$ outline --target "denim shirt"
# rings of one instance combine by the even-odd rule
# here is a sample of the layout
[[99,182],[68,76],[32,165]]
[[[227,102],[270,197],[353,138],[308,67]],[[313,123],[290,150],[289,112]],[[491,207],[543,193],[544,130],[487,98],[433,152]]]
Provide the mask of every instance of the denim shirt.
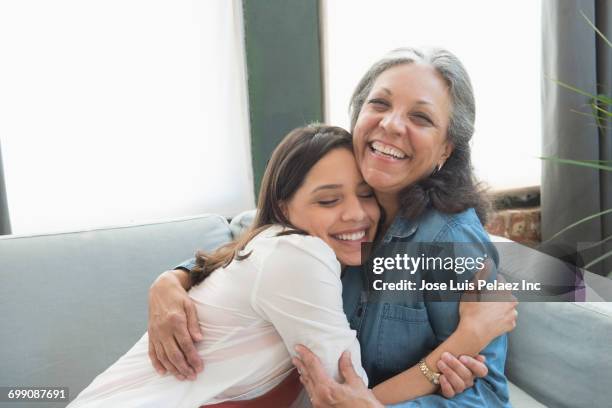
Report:
[[[356,330],[362,352],[362,363],[373,386],[408,369],[416,364],[456,330],[459,318],[457,302],[430,302],[419,300],[408,291],[398,299],[397,294],[378,292],[375,300],[368,291],[369,281],[364,267],[348,267],[342,276],[344,309],[352,329]],[[386,232],[382,243],[457,242],[481,243],[493,257],[494,264],[498,264],[497,254],[474,210],[470,209],[458,214],[445,214],[430,208],[416,220],[397,217]],[[486,363],[489,370],[487,377],[476,379],[473,386],[450,400],[435,394],[393,405],[398,408],[431,407],[509,407],[508,387],[504,372],[507,347],[507,336],[503,335],[491,342],[481,353],[486,356]]]
[[[384,299],[385,292],[374,301],[368,293],[368,279],[365,269],[358,267],[348,267],[342,276],[344,310],[352,329],[356,330],[361,347],[362,364],[368,375],[371,387],[415,365],[455,331],[459,320],[457,303],[439,302],[421,302],[411,298],[410,291],[400,303],[395,296]],[[457,214],[445,214],[430,209],[415,221],[397,217],[387,231],[382,243],[453,242],[468,242],[490,244],[489,238],[472,208]],[[510,407],[504,368],[507,348],[507,337],[503,335],[495,339],[480,353],[486,356],[486,363],[489,371],[486,377],[476,379],[472,387],[450,400],[436,394],[393,405],[397,408],[436,407]],[[189,270],[195,266],[195,259],[190,259],[175,267]],[[487,251],[495,256],[494,261],[498,264],[494,247],[489,246]]]

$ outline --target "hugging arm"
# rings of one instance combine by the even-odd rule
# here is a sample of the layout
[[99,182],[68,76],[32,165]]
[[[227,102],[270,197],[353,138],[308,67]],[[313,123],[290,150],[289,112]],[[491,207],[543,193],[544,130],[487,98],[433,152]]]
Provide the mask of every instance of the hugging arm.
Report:
[[[435,367],[434,360],[438,358],[435,351],[441,349],[454,353],[472,355],[479,353],[487,358],[488,375],[475,381],[473,386],[449,400],[436,395],[425,396],[392,406],[399,408],[428,407],[483,407],[494,406],[503,407],[508,405],[508,393],[504,370],[507,347],[507,338],[505,334],[516,326],[516,301],[508,292],[498,292],[496,296],[506,295],[508,301],[502,302],[459,302],[426,302],[429,319],[440,346],[425,359],[429,367]],[[490,259],[497,259],[496,249],[488,241],[482,228],[460,225],[445,231],[439,238],[439,242],[455,243],[462,242],[469,242],[473,244],[457,244],[457,253],[442,255],[474,257],[481,256],[484,252],[488,253]],[[485,268],[473,277],[472,281],[492,279],[496,277],[496,264],[489,260]],[[409,370],[379,385],[388,387],[387,382],[396,381]]]
[[[445,364],[442,354],[449,353],[456,355],[475,355],[480,353],[487,359],[488,375],[475,380],[473,385],[449,400],[437,395],[431,395],[437,388],[420,371],[418,364],[376,386],[374,392],[378,399],[387,404],[398,404],[397,407],[431,406],[436,407],[504,406],[504,393],[499,394],[505,387],[505,379],[503,375],[506,347],[506,337],[502,334],[514,328],[514,312],[515,302],[480,303],[470,302],[461,303],[462,319],[454,332],[444,339],[438,347],[423,359],[429,368],[435,368]],[[439,302],[433,309],[439,309],[435,313],[429,308],[430,319],[442,318],[442,324],[452,328],[453,324],[448,313],[456,310],[457,303]],[[479,324],[474,324],[474,320],[480,320]],[[442,316],[435,316],[439,312]],[[470,317],[463,318],[464,314]]]
[[[439,344],[429,355],[423,357],[430,370],[443,372],[446,378],[445,370],[441,370],[450,354],[455,355],[474,356],[480,352],[486,358],[489,371],[487,375],[477,379],[471,386],[460,391],[451,400],[433,393],[438,389],[421,372],[418,364],[374,387],[373,391],[379,401],[394,407],[470,407],[507,406],[508,398],[506,381],[503,373],[506,353],[506,338],[505,333],[513,329],[516,323],[516,301],[508,292],[496,293],[507,297],[505,302],[471,302],[464,298],[459,302],[425,302],[430,322]],[[322,382],[328,384],[328,388],[342,389],[343,384],[331,384],[322,376],[316,374],[316,356],[306,351],[305,366],[306,376],[311,384]],[[487,262],[485,267],[473,280],[491,278],[495,273],[495,264]],[[450,368],[463,379],[465,367],[456,368],[454,362],[452,367],[446,367],[446,371]],[[313,393],[315,400],[325,399],[315,386],[308,390]],[[465,240],[465,230],[460,237],[448,237],[449,242],[457,242],[461,238]],[[320,407],[335,406],[328,398]],[[347,399],[345,407],[351,406],[352,401]],[[441,376],[442,391],[444,391],[444,380]]]
[[203,369],[203,364],[193,343],[202,339],[194,304],[186,291],[190,286],[189,274],[184,270],[194,266],[194,259],[185,262],[173,270],[162,273],[151,286],[148,299],[149,311],[148,327],[149,343],[149,357],[154,367],[159,374],[163,374],[169,371],[179,380],[192,379]]
[[[488,365],[493,372],[493,380],[486,376],[484,380],[478,380],[470,387],[459,393],[452,399],[448,399],[434,393],[438,388],[427,380],[417,365],[375,386],[372,391],[379,402],[399,408],[418,407],[475,407],[504,406],[504,389],[503,366],[505,351],[505,335],[490,342],[492,338],[513,328],[514,324],[514,308],[516,301],[491,303],[488,307],[484,303],[462,302],[460,308],[463,323],[432,352],[424,359],[428,367],[436,367],[436,363],[440,364],[443,353],[475,355],[484,348],[482,352],[493,364]],[[354,381],[347,381],[343,384],[332,381],[321,372],[317,356],[307,349],[299,351],[303,362],[299,366],[302,372],[303,381],[311,397],[320,403],[314,407],[331,407],[378,406],[361,404],[365,394],[364,386]],[[500,362],[502,375],[501,383],[497,377]],[[448,367],[458,372],[467,368]],[[344,378],[351,378],[350,369],[345,371],[349,372]],[[446,313],[444,316],[447,321],[451,321]],[[487,382],[496,382],[492,387]],[[474,325],[474,320],[480,323]]]

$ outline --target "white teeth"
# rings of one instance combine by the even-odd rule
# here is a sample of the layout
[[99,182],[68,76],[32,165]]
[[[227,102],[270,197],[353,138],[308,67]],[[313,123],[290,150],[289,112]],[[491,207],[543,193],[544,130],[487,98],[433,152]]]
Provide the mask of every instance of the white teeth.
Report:
[[353,241],[362,239],[365,235],[365,230],[362,230],[362,231],[351,233],[342,234],[336,235],[334,237],[341,240],[349,241]]
[[406,157],[404,153],[397,149],[391,146],[382,143],[377,141],[375,141],[371,144],[372,148],[377,152],[380,153],[400,159],[402,159]]

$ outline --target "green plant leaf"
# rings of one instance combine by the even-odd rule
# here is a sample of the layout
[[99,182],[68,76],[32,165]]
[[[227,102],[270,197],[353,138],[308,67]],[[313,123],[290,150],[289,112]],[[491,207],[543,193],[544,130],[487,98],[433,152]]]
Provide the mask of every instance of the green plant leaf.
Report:
[[568,230],[573,228],[583,223],[593,219],[607,214],[612,213],[612,208],[593,214],[582,219],[564,228],[556,233],[546,241],[550,241],[557,237]]
[[598,257],[584,266],[583,268],[586,269],[602,261],[607,258],[612,256],[612,250]]
[[591,98],[592,100],[596,100],[608,105],[612,104],[612,98],[607,97],[607,96],[602,94],[598,95],[592,94],[581,89],[573,86],[557,79],[546,77],[550,80],[561,86],[574,92]]
[[[612,127],[601,124],[601,118],[599,115],[592,113],[588,113],[580,111],[574,109],[570,109],[571,112],[594,119],[596,123],[594,124],[588,124],[595,126],[603,131],[603,129],[612,129]],[[607,124],[608,120],[604,118],[604,120]]]
[[607,171],[612,171],[612,166],[603,165],[603,164],[596,163],[586,160],[582,160],[562,159],[557,157],[551,156],[543,156],[538,158],[543,160],[547,160],[562,164],[567,164],[586,167]]
[[612,48],[612,44],[606,37],[593,23],[584,13],[581,9],[580,12],[584,18],[595,32],[606,42],[608,46]]
[[612,235],[609,236],[598,242],[591,244],[580,249],[581,252],[589,250],[599,246],[607,242],[612,240]]
[[595,110],[607,116],[608,116],[612,117],[612,112],[610,112],[602,108],[595,103],[591,103],[591,107]]
[[582,161],[586,162],[603,163],[612,163],[612,160],[584,160]]
[[597,99],[598,99],[608,105],[612,104],[612,98],[611,98],[604,94],[599,94],[598,96],[597,94]]

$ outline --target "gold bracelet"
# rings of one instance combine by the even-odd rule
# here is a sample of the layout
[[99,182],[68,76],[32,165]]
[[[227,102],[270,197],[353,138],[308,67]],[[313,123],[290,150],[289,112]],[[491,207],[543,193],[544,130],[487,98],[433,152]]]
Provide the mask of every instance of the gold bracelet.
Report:
[[439,378],[441,374],[433,371],[428,367],[424,359],[420,360],[420,361],[418,365],[420,370],[427,379],[430,382],[435,385],[440,385]]

